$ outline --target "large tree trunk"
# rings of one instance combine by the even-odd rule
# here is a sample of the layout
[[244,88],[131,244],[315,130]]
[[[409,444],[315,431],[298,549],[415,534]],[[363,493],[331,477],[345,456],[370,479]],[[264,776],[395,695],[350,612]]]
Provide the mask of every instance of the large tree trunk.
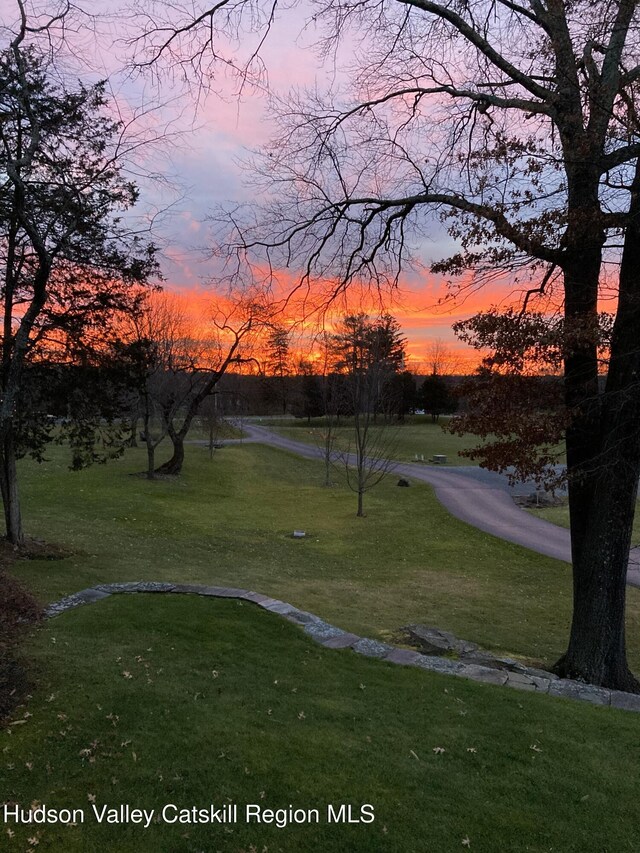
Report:
[[183,466],[185,453],[184,448],[184,438],[181,431],[180,433],[173,433],[171,436],[173,447],[173,453],[171,458],[156,469],[156,474],[172,475],[176,476],[180,474]]
[[[612,338],[608,373],[604,396],[599,395],[595,346],[572,346],[573,352],[565,364],[567,403],[576,415],[567,435],[567,453],[573,570],[573,619],[567,652],[555,666],[559,674],[612,688],[640,692],[640,685],[628,669],[625,641],[625,609],[627,568],[640,471],[640,355],[637,344],[640,325],[640,174],[637,170],[630,208],[632,220],[626,232],[621,267],[618,309]],[[568,322],[589,320],[595,313],[593,293],[597,286],[597,252],[590,258],[588,240],[574,269],[565,270],[566,309]]]
[[[640,686],[628,668],[625,643],[625,607],[627,567],[636,499],[639,467],[636,454],[635,459],[602,460],[603,470],[594,474],[598,481],[595,488],[589,520],[589,529],[583,540],[581,549],[573,564],[574,591],[573,598],[573,616],[569,645],[566,653],[556,666],[556,671],[563,676],[583,680],[593,684],[623,690],[638,691]],[[637,431],[637,421],[632,427]]]
[[23,546],[24,540],[18,486],[14,440],[11,427],[10,426],[3,439],[0,457],[0,484],[5,518],[6,536],[7,540],[17,546]]
[[559,674],[612,688],[640,692],[640,686],[628,668],[625,643],[625,610],[627,569],[640,472],[640,390],[620,383],[620,374],[628,371],[631,361],[639,362],[638,355],[631,356],[622,370],[612,347],[612,358],[606,393],[602,404],[600,434],[605,437],[581,478],[579,472],[577,508],[582,514],[576,518],[576,532],[572,536],[574,593],[572,628],[567,652],[555,667]]
[[184,442],[196,414],[203,400],[212,394],[218,381],[224,370],[213,373],[197,394],[190,401],[181,426],[178,430],[174,427],[173,420],[176,415],[170,408],[163,413],[164,420],[168,433],[173,445],[173,454],[171,458],[157,469],[156,473],[178,476],[181,473],[185,457]]

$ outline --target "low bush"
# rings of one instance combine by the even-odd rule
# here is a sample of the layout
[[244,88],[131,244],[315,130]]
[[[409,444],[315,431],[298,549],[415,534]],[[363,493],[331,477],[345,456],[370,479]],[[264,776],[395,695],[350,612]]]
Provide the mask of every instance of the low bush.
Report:
[[37,601],[17,580],[5,572],[0,570],[0,724],[26,691],[27,679],[25,669],[16,657],[19,641],[27,629],[42,618],[42,610]]

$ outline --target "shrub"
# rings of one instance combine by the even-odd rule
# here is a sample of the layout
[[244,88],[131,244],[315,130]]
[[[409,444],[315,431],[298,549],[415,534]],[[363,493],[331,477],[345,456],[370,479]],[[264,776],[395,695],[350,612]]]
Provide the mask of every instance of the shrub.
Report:
[[0,722],[5,718],[25,692],[27,680],[24,668],[14,657],[20,638],[28,628],[42,619],[42,610],[35,598],[14,578],[0,570]]

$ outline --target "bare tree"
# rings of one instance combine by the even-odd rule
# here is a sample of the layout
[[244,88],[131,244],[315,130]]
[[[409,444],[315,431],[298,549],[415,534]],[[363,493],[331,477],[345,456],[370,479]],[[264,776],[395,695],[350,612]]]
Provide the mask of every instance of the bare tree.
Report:
[[138,399],[132,406],[138,411],[143,423],[141,438],[145,443],[147,454],[147,477],[152,480],[155,476],[155,451],[168,434],[167,420],[162,415],[161,403],[165,403],[169,393],[167,387],[176,370],[187,368],[190,355],[187,348],[186,318],[177,299],[163,293],[147,300],[144,311],[138,316],[130,318],[129,329],[124,331],[123,336],[133,370]]
[[[149,300],[147,310],[141,320],[137,320],[130,336],[131,343],[141,349],[140,395],[148,460],[147,475],[151,480],[157,474],[180,475],[184,460],[184,442],[203,402],[216,392],[216,386],[230,366],[243,364],[254,360],[249,348],[251,340],[265,322],[264,305],[244,294],[223,309],[212,307],[210,320],[199,328],[188,319],[178,297],[164,294]],[[173,453],[168,461],[155,468],[155,450],[167,435],[172,443]]]
[[357,517],[364,516],[364,494],[378,484],[394,466],[395,435],[391,432],[388,419],[376,424],[376,415],[384,406],[384,389],[390,376],[403,366],[404,344],[397,336],[389,314],[373,322],[364,313],[344,318],[332,342],[335,366],[344,376],[342,403],[353,418],[353,442],[340,456],[345,466],[348,486],[358,495]]
[[342,377],[334,372],[334,360],[332,356],[331,338],[329,334],[324,331],[320,341],[322,357],[322,400],[324,420],[320,435],[320,447],[322,451],[324,464],[324,487],[331,487],[331,474],[336,455],[336,431],[340,417],[342,390]]
[[199,408],[198,413],[201,424],[206,427],[208,443],[208,447],[210,459],[213,459],[214,453],[219,444],[218,440],[225,421],[223,407],[221,403],[222,397],[218,391],[214,391],[214,393],[203,401]]
[[334,386],[334,391],[333,395],[329,396],[330,392],[325,393],[328,399],[328,403],[325,407],[324,422],[321,431],[319,444],[323,454],[324,470],[324,486],[328,488],[332,485],[331,471],[336,457],[336,430],[338,422],[339,414],[334,407],[337,402],[337,394],[335,393],[335,383],[331,377],[327,377],[324,384],[325,392],[331,384]]
[[460,360],[452,348],[444,341],[439,337],[432,340],[428,345],[425,356],[424,365],[428,374],[436,376],[443,376],[452,375],[458,372],[460,365]]
[[397,448],[396,436],[392,435],[388,424],[374,424],[371,411],[367,410],[360,411],[356,409],[353,416],[353,443],[349,442],[346,451],[338,451],[338,456],[344,464],[348,486],[357,496],[357,517],[364,517],[364,495],[382,481],[395,467],[394,455]]

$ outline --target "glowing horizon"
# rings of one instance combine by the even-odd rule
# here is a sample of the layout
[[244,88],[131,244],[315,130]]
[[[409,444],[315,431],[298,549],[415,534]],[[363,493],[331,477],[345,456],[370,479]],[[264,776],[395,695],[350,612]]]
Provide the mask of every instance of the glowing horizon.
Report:
[[[291,348],[297,357],[314,363],[320,358],[314,342],[323,331],[330,332],[340,318],[350,313],[364,312],[374,317],[387,312],[396,318],[406,339],[407,368],[415,373],[429,373],[430,348],[439,342],[447,351],[448,359],[455,368],[452,372],[470,373],[480,364],[481,353],[456,339],[451,325],[499,303],[513,302],[513,293],[510,300],[506,288],[477,291],[469,290],[461,303],[446,299],[447,293],[444,281],[431,276],[422,288],[405,289],[386,299],[352,291],[349,296],[321,314],[311,313],[306,303],[310,317],[293,301],[281,311],[274,314],[273,323],[290,328],[292,335]],[[164,292],[178,299],[187,318],[200,326],[216,311],[229,311],[233,305],[230,297],[205,286],[177,287],[167,282]],[[288,273],[280,276],[280,293],[272,296],[277,305],[289,291],[293,276]]]

